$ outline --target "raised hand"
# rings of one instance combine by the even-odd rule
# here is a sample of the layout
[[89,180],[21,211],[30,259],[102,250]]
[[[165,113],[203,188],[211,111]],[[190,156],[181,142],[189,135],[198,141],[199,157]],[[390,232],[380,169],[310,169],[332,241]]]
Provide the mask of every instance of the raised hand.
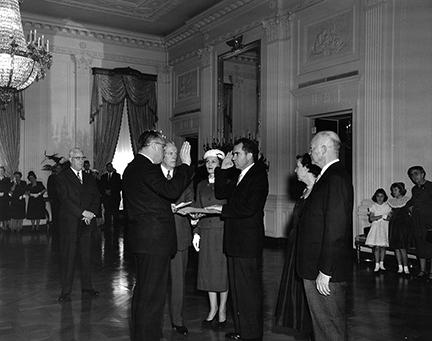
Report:
[[222,162],[221,168],[223,169],[227,169],[233,167],[234,165],[232,161],[232,157],[233,157],[232,151],[231,151],[227,153],[223,161]]
[[180,150],[180,156],[181,162],[186,164],[190,166],[191,162],[191,158],[190,153],[191,147],[189,143],[190,142],[184,141]]

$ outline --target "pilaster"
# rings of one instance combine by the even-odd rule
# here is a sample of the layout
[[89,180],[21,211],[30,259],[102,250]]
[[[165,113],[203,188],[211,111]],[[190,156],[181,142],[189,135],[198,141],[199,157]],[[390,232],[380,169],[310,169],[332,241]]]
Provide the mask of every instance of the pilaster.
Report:
[[263,94],[260,138],[264,142],[262,147],[266,157],[270,162],[269,178],[270,192],[266,207],[266,235],[276,237],[284,236],[285,229],[289,221],[289,217],[293,207],[288,200],[287,178],[294,168],[295,156],[294,148],[295,144],[293,99],[290,91],[293,83],[293,49],[291,35],[291,27],[292,23],[289,16],[280,16],[262,22],[266,37],[266,44],[263,44],[265,50],[262,69],[263,81]]
[[73,137],[75,146],[80,147],[91,162],[93,161],[93,142],[92,140],[93,136],[91,127],[89,121],[91,97],[91,93],[92,89],[90,88],[91,80],[91,69],[93,58],[86,53],[86,43],[82,41],[79,45],[81,49],[80,53],[71,55],[75,68],[75,104],[74,127],[74,132]]
[[168,137],[172,136],[172,125],[170,120],[172,115],[172,89],[173,67],[166,64],[162,64],[157,67],[157,101],[158,121],[156,124],[158,128],[163,131],[164,135],[168,136]]
[[216,58],[213,46],[208,46],[199,50],[198,54],[200,62],[200,87],[201,91],[200,98],[200,109],[201,107],[199,125],[199,155],[203,154],[202,147],[207,139],[210,140],[212,136],[215,136],[217,132],[217,101]]

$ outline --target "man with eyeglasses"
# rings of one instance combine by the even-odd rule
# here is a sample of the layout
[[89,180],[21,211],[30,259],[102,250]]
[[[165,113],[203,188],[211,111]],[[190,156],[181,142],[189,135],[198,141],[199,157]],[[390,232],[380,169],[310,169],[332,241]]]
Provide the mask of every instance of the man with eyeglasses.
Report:
[[82,294],[92,297],[100,295],[98,291],[94,290],[91,277],[91,230],[95,225],[95,214],[99,206],[100,194],[95,180],[93,176],[83,172],[83,164],[85,158],[82,151],[78,148],[72,148],[69,153],[69,159],[70,165],[55,177],[59,201],[59,224],[61,283],[61,294],[58,298],[59,302],[66,302],[71,301],[71,295],[76,259],[79,255],[81,266],[81,284]]
[[136,341],[148,340],[157,341],[162,337],[162,322],[164,305],[168,282],[170,259],[177,251],[177,244],[174,218],[171,207],[171,202],[175,202],[189,184],[193,173],[190,154],[190,146],[188,142],[184,142],[179,154],[182,164],[176,168],[176,172],[170,180],[165,177],[160,167],[164,154],[165,138],[157,131],[145,131],[138,139],[138,152],[134,159],[126,168],[123,174],[123,191],[125,208],[128,216],[128,250],[135,255],[136,265],[136,281],[133,294],[131,311],[131,340]]

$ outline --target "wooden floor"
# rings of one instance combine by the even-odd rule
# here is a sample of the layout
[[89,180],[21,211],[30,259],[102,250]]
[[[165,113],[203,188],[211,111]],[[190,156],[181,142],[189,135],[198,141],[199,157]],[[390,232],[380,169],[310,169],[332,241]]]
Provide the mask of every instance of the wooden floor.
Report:
[[[132,260],[124,254],[122,237],[106,235],[98,229],[94,234],[95,261],[94,283],[96,289],[101,291],[101,296],[93,300],[81,299],[79,280],[75,281],[72,303],[60,304],[55,301],[59,293],[58,268],[58,255],[52,250],[50,240],[45,232],[32,233],[28,231],[20,233],[0,232],[0,341],[55,340],[67,341],[80,340],[86,341],[129,340],[128,327],[129,303],[133,286]],[[394,272],[394,268],[377,276],[372,273],[372,263],[363,262],[353,273],[353,282],[349,290],[349,328],[350,340],[432,340],[432,283],[398,277]],[[215,341],[224,339],[224,333],[231,330],[231,324],[223,331],[203,330],[199,323],[207,314],[207,296],[195,289],[196,275],[196,255],[192,252],[188,271],[185,319],[190,332],[187,337],[180,336],[171,330],[167,312],[164,319],[164,336],[166,340]],[[283,242],[270,240],[264,252],[265,322],[265,341],[294,340],[291,336],[272,333],[272,319],[283,261]]]

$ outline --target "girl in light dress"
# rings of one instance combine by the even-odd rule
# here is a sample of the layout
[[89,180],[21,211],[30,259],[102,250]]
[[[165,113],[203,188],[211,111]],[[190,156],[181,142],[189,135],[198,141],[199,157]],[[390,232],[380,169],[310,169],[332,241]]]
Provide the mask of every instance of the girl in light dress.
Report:
[[387,202],[388,197],[384,189],[381,188],[377,189],[372,198],[374,204],[369,209],[369,222],[372,224],[366,240],[365,244],[374,248],[375,266],[374,272],[378,272],[380,270],[385,270],[384,264],[384,260],[386,249],[389,245],[388,231],[389,223],[389,217],[391,209]]

